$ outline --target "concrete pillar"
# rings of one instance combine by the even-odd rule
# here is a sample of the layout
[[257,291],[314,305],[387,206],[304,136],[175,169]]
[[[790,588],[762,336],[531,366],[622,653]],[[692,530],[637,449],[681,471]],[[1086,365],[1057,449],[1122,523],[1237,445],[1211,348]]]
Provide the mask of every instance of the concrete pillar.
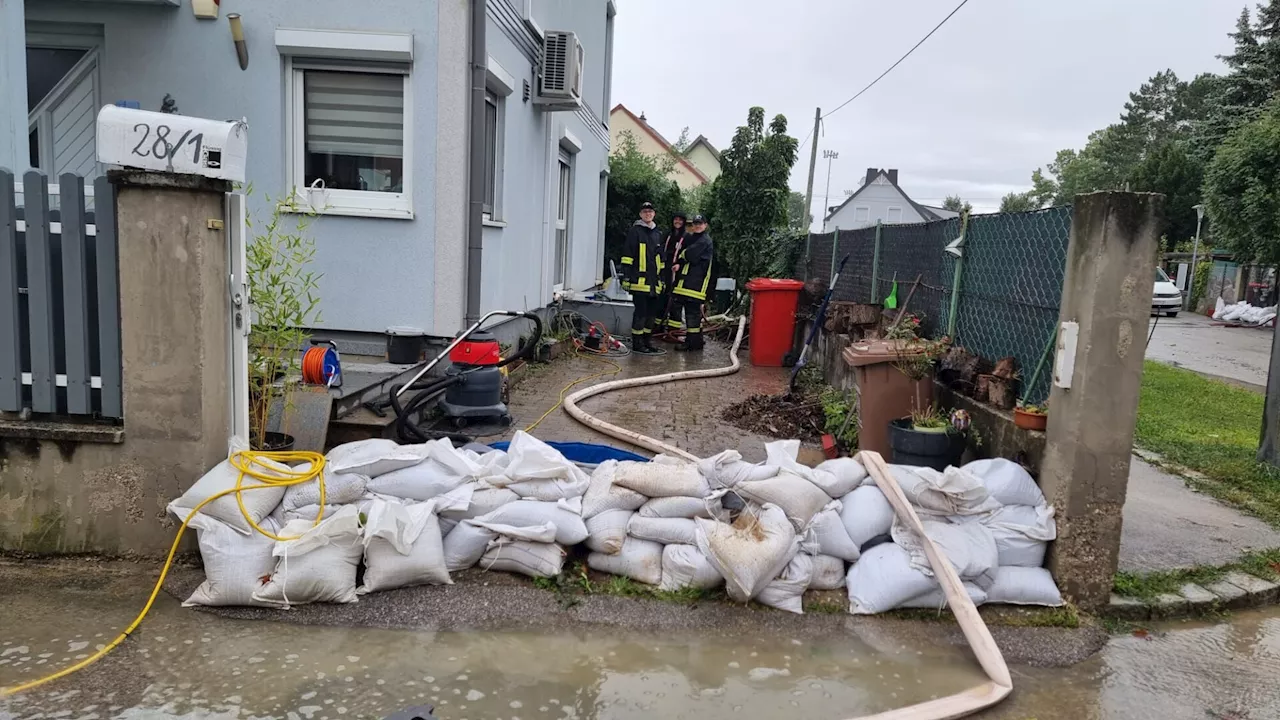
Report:
[[27,114],[24,0],[0,0],[0,167],[8,167],[20,176],[29,166],[29,148]]
[[1049,397],[1050,412],[1040,486],[1056,509],[1058,537],[1050,549],[1049,565],[1066,596],[1088,611],[1106,605],[1118,562],[1123,506],[1125,501],[1153,288],[1152,280],[1159,241],[1164,197],[1155,194],[1104,192],[1076,197],[1059,322],[1077,322],[1079,329],[1069,390],[1058,386],[1062,358],[1055,363],[1055,382]]

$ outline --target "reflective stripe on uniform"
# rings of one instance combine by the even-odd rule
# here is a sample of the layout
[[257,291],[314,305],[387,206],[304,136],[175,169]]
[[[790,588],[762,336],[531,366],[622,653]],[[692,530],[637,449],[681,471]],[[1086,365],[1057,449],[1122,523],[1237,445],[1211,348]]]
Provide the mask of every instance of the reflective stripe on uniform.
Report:
[[621,264],[626,265],[630,265],[634,263],[634,259],[632,257],[628,257],[624,256],[621,260]]
[[639,250],[638,254],[639,258],[639,272],[643,273],[647,272],[647,244],[642,242],[639,245]]

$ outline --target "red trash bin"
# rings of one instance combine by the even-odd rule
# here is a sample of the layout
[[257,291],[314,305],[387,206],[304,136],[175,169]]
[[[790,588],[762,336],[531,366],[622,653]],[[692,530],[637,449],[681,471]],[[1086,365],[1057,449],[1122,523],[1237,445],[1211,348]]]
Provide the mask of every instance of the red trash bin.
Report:
[[803,282],[787,279],[757,278],[746,282],[746,289],[751,292],[750,329],[750,359],[752,364],[758,366],[781,367],[785,356],[792,348],[795,318],[800,294],[804,286]]

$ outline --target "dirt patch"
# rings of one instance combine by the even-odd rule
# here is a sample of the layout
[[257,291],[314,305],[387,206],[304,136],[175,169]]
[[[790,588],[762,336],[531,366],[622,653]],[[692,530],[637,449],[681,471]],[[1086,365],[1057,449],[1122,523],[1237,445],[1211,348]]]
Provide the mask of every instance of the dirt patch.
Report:
[[779,438],[797,438],[807,442],[820,442],[826,422],[822,400],[819,394],[795,393],[778,395],[756,394],[726,409],[722,414],[723,419],[744,430]]

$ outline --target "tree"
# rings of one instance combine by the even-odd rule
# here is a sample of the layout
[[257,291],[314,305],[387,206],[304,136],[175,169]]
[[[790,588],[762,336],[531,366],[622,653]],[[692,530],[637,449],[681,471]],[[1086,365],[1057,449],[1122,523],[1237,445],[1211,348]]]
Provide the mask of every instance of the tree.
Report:
[[804,193],[793,191],[789,194],[787,214],[788,218],[788,226],[792,229],[799,232],[807,232],[812,225],[814,219],[812,214],[805,206],[805,197]]
[[1000,212],[1004,213],[1025,212],[1037,210],[1040,206],[1031,193],[1021,193],[1011,192],[1003,197],[1000,206]]
[[1273,103],[1260,118],[1235,130],[1223,142],[1205,173],[1204,200],[1218,242],[1233,251],[1238,259],[1270,266],[1280,265],[1280,180],[1280,104]]
[[1275,91],[1280,74],[1280,38],[1276,34],[1275,14],[1278,8],[1277,0],[1272,0],[1264,7],[1260,6],[1260,29],[1255,29],[1248,8],[1243,9],[1238,19],[1235,32],[1229,34],[1234,43],[1234,52],[1218,57],[1230,70],[1216,86],[1206,116],[1196,124],[1192,152],[1201,162],[1208,163],[1224,139],[1235,129],[1257,118],[1263,106]]
[[946,196],[941,208],[962,214],[967,214],[972,212],[972,205],[957,195]]
[[1171,248],[1182,240],[1193,237],[1196,225],[1196,215],[1194,206],[1200,203],[1204,168],[1199,162],[1192,158],[1186,150],[1186,143],[1175,140],[1165,140],[1147,153],[1144,159],[1133,172],[1131,187],[1134,191],[1163,193],[1166,197],[1164,233],[1167,245]]
[[672,145],[673,151],[680,156],[686,155],[691,144],[689,126],[684,126],[676,141]]
[[720,273],[736,278],[741,288],[749,278],[765,274],[774,263],[777,248],[789,242],[780,239],[780,232],[788,228],[789,176],[797,156],[798,141],[786,133],[787,121],[784,115],[776,115],[766,130],[764,123],[764,108],[752,107],[748,113],[747,124],[738,128],[728,149],[721,154],[722,174],[714,181],[709,204],[703,211],[710,216],[716,243],[717,258],[723,263]]
[[640,205],[647,200],[655,205],[658,221],[681,209],[681,193],[679,187],[667,177],[674,168],[677,159],[669,155],[648,155],[641,151],[633,134],[628,131],[623,131],[609,159],[610,172],[607,187],[605,236],[606,242],[603,272],[607,276],[610,260],[619,264],[627,230],[637,218]]

